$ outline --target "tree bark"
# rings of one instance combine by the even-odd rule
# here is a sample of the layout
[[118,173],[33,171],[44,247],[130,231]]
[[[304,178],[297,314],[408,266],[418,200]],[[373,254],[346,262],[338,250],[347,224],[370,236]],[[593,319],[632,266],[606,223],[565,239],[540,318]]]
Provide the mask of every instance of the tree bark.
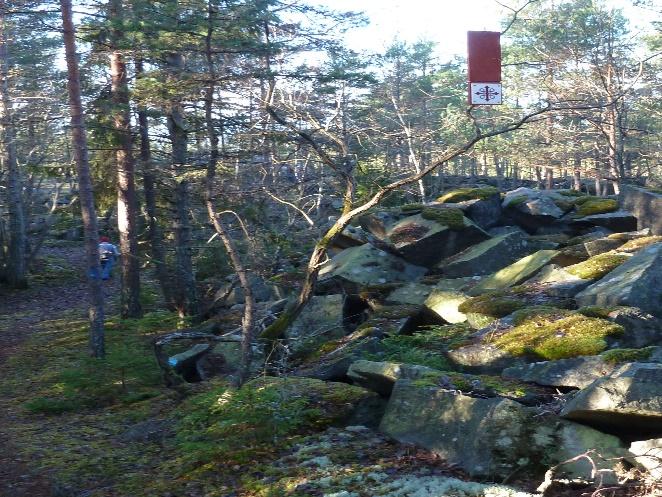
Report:
[[114,107],[113,112],[114,133],[117,145],[116,155],[117,175],[117,199],[118,229],[120,241],[122,283],[121,294],[121,317],[126,318],[139,318],[142,314],[140,299],[140,283],[137,235],[137,216],[135,182],[135,165],[132,150],[132,141],[130,121],[129,92],[127,82],[127,69],[123,54],[119,48],[122,33],[118,27],[123,21],[121,0],[109,0],[109,18],[114,27],[111,30],[110,70],[111,74],[111,90]]
[[90,323],[90,338],[89,345],[92,356],[100,358],[105,356],[104,322],[104,305],[101,285],[98,246],[98,231],[93,189],[89,166],[87,142],[81,98],[80,79],[75,43],[75,30],[73,25],[71,0],[60,0],[63,29],[63,33],[68,74],[68,88],[72,135],[72,145],[78,176],[79,192],[84,229],[90,303],[89,315]]
[[[191,256],[191,227],[189,217],[189,203],[188,180],[176,178],[175,195],[175,219],[173,225],[175,237],[175,258],[176,290],[174,294],[176,307],[181,315],[197,315],[199,310],[196,285]],[[176,176],[180,175],[186,162],[187,152],[187,139],[188,135],[184,121],[184,114],[181,102],[175,100],[170,107],[167,119],[172,151],[173,166]],[[184,69],[184,59],[181,53],[172,53],[167,56],[169,68],[176,78]]]
[[16,155],[14,124],[12,118],[12,109],[9,91],[9,44],[8,27],[6,17],[6,0],[0,0],[0,129],[0,141],[2,148],[2,153],[0,157],[0,170],[5,170],[7,174],[7,206],[9,218],[9,235],[8,258],[6,272],[6,278],[9,285],[14,288],[27,288],[27,271],[26,256],[27,242],[25,216],[22,188],[22,183]]
[[[167,308],[174,310],[170,280],[166,263],[166,258],[162,231],[158,222],[158,213],[156,199],[155,178],[153,166],[149,133],[149,126],[147,113],[144,107],[139,106],[137,110],[140,141],[140,157],[145,205],[148,218],[148,234],[152,259],[155,266],[155,271]],[[143,63],[139,59],[135,61],[137,78],[143,73]]]

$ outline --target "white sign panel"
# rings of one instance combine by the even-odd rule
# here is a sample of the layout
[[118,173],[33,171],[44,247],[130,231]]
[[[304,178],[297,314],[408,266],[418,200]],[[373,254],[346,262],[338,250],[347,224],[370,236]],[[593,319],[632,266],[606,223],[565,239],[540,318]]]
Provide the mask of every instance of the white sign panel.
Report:
[[497,105],[502,103],[502,85],[499,83],[470,83],[470,103],[473,105]]

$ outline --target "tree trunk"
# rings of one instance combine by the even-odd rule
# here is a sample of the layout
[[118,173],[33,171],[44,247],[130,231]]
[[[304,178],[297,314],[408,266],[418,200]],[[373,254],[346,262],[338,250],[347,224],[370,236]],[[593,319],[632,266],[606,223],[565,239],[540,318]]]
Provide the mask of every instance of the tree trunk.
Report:
[[[175,219],[173,225],[175,236],[175,258],[176,290],[174,294],[176,307],[181,315],[198,315],[199,308],[191,255],[191,228],[189,216],[189,203],[188,180],[177,178],[175,189]],[[186,162],[187,152],[187,131],[185,127],[183,109],[180,102],[175,101],[171,105],[168,116],[168,126],[172,149],[172,157],[174,170],[176,176],[180,175]],[[176,77],[184,70],[184,59],[180,53],[171,53],[168,57],[168,65]]]
[[[156,199],[155,178],[151,153],[148,118],[145,108],[138,107],[138,120],[140,140],[140,157],[145,203],[148,219],[148,234],[152,261],[155,265],[155,271],[167,308],[174,310],[171,288],[171,284],[166,263],[166,258],[162,232],[158,222],[158,215]],[[135,60],[137,77],[143,73],[143,64],[141,60]]]
[[212,1],[208,1],[208,30],[206,38],[206,56],[209,75],[209,84],[205,92],[205,121],[210,147],[210,154],[206,177],[206,195],[205,201],[209,217],[227,252],[234,270],[238,277],[244,296],[244,312],[242,320],[242,357],[238,381],[241,385],[248,379],[253,356],[252,352],[253,342],[255,300],[247,271],[242,262],[231,236],[225,228],[215,210],[213,188],[219,154],[219,141],[213,120],[213,108],[216,76],[212,56],[213,17],[214,11]]
[[80,80],[77,55],[75,45],[75,32],[72,17],[72,9],[71,0],[60,0],[63,28],[63,33],[68,74],[68,88],[72,135],[72,145],[78,176],[79,192],[85,237],[86,259],[88,270],[88,280],[91,306],[89,310],[90,328],[90,351],[93,357],[105,357],[104,322],[104,305],[101,285],[98,249],[98,232],[93,190],[89,166],[87,142],[81,99]]
[[9,69],[8,28],[6,20],[6,5],[4,0],[0,0],[0,136],[0,142],[2,146],[2,153],[0,157],[0,170],[6,171],[7,177],[7,206],[9,218],[9,240],[6,278],[9,285],[14,288],[27,288],[27,275],[26,254],[27,244],[25,214],[20,173],[17,161],[15,143],[15,136],[12,118],[12,110],[9,89]]
[[[135,173],[130,122],[129,94],[127,82],[127,70],[123,55],[118,47],[123,33],[115,26],[111,31],[111,49],[110,56],[111,90],[114,107],[113,112],[114,133],[118,147],[116,151],[117,179],[117,199],[118,229],[120,241],[122,283],[121,294],[121,317],[126,318],[139,318],[142,314],[140,299],[140,284],[137,233],[136,195],[135,188]],[[121,0],[111,0],[109,4],[109,17],[114,26],[121,25],[123,19]]]
[[554,171],[552,167],[547,167],[546,170],[546,189],[551,191],[554,187]]

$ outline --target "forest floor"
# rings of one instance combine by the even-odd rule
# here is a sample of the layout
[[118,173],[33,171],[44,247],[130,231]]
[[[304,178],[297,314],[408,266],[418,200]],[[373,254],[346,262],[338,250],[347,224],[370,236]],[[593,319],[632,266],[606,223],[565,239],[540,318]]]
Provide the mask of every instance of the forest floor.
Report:
[[[88,290],[84,275],[75,276],[78,269],[84,267],[84,250],[80,245],[64,244],[64,246],[43,247],[40,268],[46,272],[37,275],[28,290],[0,292],[0,372],[5,373],[9,359],[18,355],[21,345],[34,334],[45,331],[43,324],[65,313],[70,314],[75,313],[84,318],[88,305]],[[0,496],[25,497],[39,497],[52,495],[52,486],[48,476],[35,470],[34,462],[26,461],[20,454],[8,428],[20,422],[21,418],[8,406],[12,403],[0,391],[0,404],[4,407],[0,412]],[[117,293],[119,285],[115,278],[105,282],[104,293],[109,296]],[[114,312],[114,299],[109,298],[107,312]]]

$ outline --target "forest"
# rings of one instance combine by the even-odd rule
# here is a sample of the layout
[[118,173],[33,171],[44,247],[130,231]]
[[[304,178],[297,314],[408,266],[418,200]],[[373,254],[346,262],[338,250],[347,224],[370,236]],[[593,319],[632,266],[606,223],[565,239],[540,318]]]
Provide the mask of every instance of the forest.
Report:
[[435,41],[394,39],[381,53],[348,42],[348,34],[371,23],[358,1],[351,13],[307,0],[0,0],[0,402],[0,497],[229,497],[654,496],[662,492],[662,10],[658,0],[494,0],[501,8],[502,105],[469,105],[466,56],[442,57]]

